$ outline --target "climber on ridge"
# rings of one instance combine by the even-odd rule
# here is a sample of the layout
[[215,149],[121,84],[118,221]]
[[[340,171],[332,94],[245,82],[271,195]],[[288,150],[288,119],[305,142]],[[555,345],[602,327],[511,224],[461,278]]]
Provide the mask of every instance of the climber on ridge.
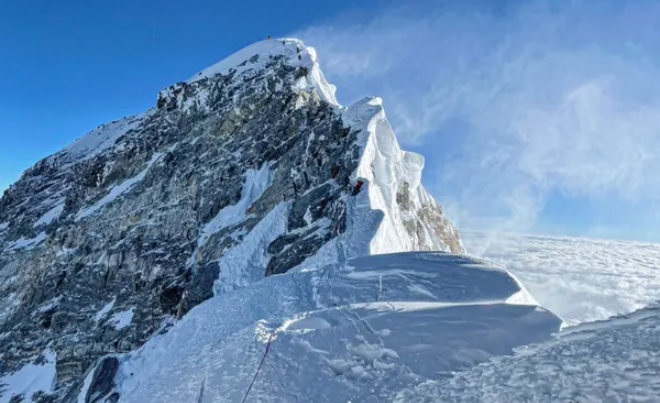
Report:
[[358,180],[353,190],[353,195],[357,195],[360,191],[364,183],[363,181],[359,180]]
[[337,176],[339,172],[340,168],[337,164],[333,163],[331,170],[332,174],[332,178],[335,179]]

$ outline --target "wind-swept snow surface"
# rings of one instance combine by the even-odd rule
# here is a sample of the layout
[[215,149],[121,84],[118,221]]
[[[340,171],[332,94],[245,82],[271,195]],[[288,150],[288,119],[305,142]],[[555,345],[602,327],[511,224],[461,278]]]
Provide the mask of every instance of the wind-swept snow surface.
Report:
[[460,256],[439,253],[404,253],[363,257],[351,260],[345,265],[328,266],[318,270],[301,270],[267,278],[256,284],[217,296],[194,309],[167,333],[152,340],[123,360],[116,378],[122,402],[196,401],[204,381],[203,403],[241,401],[263,356],[266,342],[274,331],[269,354],[249,397],[250,402],[282,402],[299,400],[313,402],[379,402],[411,382],[420,383],[451,371],[469,368],[495,355],[508,354],[517,346],[548,339],[559,327],[560,321],[555,315],[535,305],[514,305],[506,302],[513,297],[527,292],[506,272]]
[[605,321],[581,325],[564,332],[558,339],[523,348],[516,356],[499,357],[444,380],[427,382],[411,389],[398,393],[394,401],[400,403],[462,402],[469,403],[528,402],[532,403],[561,402],[597,403],[604,402],[658,402],[660,397],[660,308],[656,305],[624,316]]
[[652,243],[551,236],[463,231],[467,252],[503,266],[521,280],[540,304],[557,314],[570,325],[599,320],[637,310],[660,300],[660,244]]

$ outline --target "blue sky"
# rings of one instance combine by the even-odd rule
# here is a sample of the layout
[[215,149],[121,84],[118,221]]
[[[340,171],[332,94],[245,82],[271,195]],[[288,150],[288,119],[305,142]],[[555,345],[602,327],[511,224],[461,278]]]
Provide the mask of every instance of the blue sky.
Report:
[[424,153],[428,162],[423,181],[461,227],[660,241],[660,159],[660,55],[660,3],[652,0],[475,1],[332,1],[226,2],[208,1],[43,1],[5,2],[0,18],[0,76],[5,80],[0,90],[0,190],[18,178],[24,169],[102,123],[152,107],[159,89],[189,76],[247,44],[271,36],[296,35],[317,48],[323,70],[330,81],[338,86],[338,100],[346,105],[366,95],[383,96],[386,111],[404,148]]

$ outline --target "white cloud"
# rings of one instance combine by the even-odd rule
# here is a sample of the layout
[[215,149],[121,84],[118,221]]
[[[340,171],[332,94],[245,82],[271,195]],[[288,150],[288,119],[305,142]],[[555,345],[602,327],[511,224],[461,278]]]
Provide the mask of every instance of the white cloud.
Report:
[[468,5],[448,2],[435,3],[422,11],[404,7],[388,8],[360,23],[318,25],[296,34],[318,49],[325,74],[337,85],[339,98],[347,103],[366,95],[379,95],[385,99],[386,111],[403,145],[422,147],[428,158],[439,162],[437,170],[426,175],[434,179],[430,187],[468,225],[504,225],[510,229],[532,229],[549,193],[558,191],[576,197],[605,198],[611,196],[648,205],[660,201],[660,161],[657,156],[660,143],[660,58],[656,55],[660,40],[660,3],[648,1],[614,2],[594,2],[574,0],[560,3],[550,1],[474,3]]

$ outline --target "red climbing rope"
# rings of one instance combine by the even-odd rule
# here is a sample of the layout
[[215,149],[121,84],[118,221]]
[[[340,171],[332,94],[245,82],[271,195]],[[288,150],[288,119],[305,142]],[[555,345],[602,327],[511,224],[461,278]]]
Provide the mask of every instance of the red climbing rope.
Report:
[[266,347],[262,360],[257,369],[252,381],[249,386],[241,403],[245,403],[252,388],[264,363],[269,351],[271,343],[274,337],[276,329],[271,332],[271,333],[268,341]]

